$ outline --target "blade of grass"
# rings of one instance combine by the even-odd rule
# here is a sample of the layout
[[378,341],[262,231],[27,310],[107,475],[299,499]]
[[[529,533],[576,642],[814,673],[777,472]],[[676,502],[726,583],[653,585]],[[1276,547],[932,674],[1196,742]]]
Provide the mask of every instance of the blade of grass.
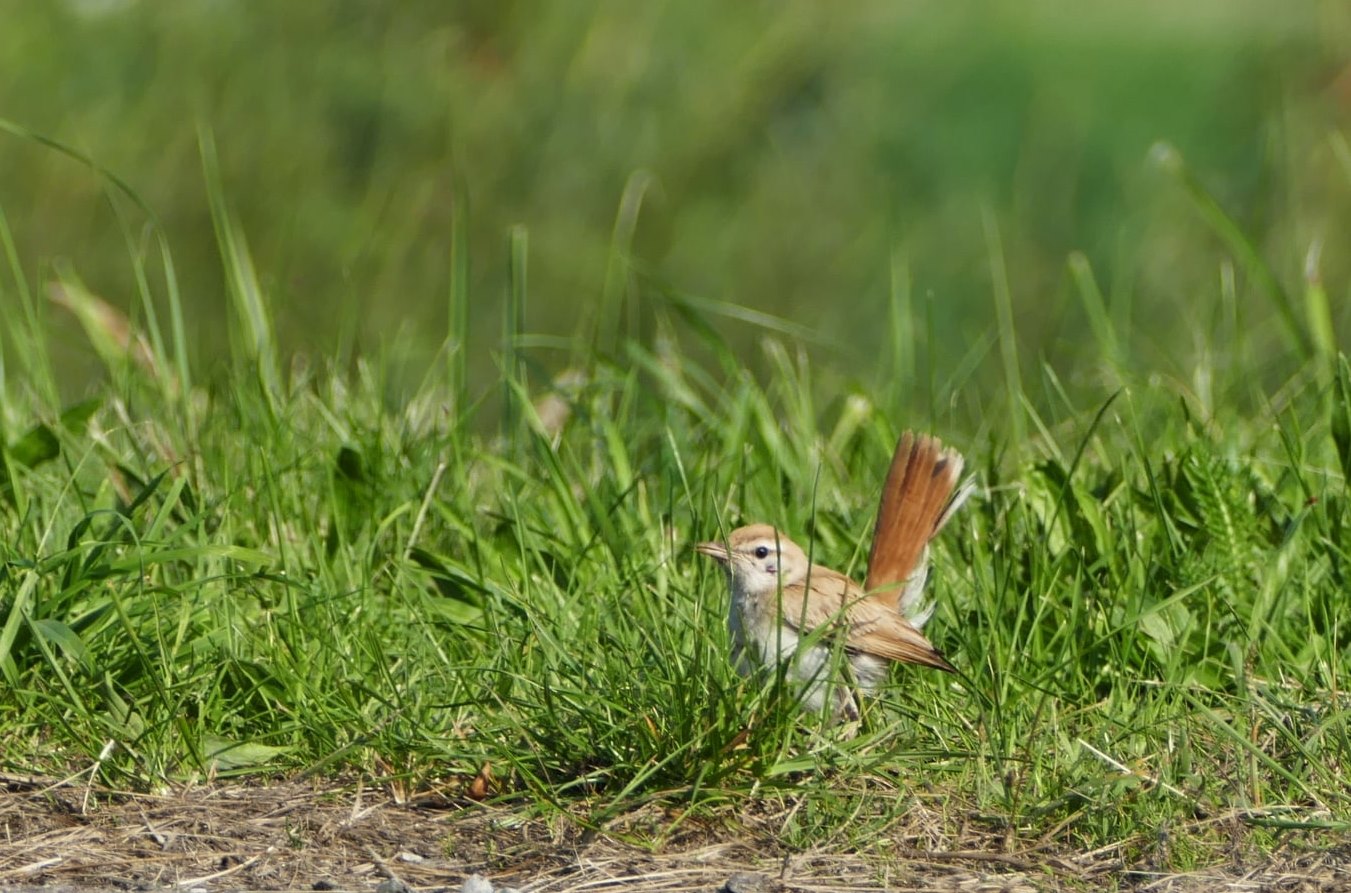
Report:
[[982,222],[986,241],[998,337],[1006,397],[1010,441],[1015,449],[1021,449],[1025,441],[1024,397],[1012,310],[1012,297],[998,222],[992,209],[987,206],[982,209]]
[[247,247],[244,235],[229,210],[224,192],[213,134],[203,125],[198,128],[199,151],[213,223],[238,327],[236,331],[247,359],[253,368],[257,383],[268,397],[268,408],[275,414],[282,396],[280,369],[271,317]]
[[1149,151],[1153,162],[1170,175],[1182,186],[1201,218],[1226,245],[1277,311],[1292,347],[1306,359],[1314,356],[1315,346],[1309,334],[1299,321],[1293,302],[1254,244],[1191,170],[1178,150],[1167,143],[1158,143]]

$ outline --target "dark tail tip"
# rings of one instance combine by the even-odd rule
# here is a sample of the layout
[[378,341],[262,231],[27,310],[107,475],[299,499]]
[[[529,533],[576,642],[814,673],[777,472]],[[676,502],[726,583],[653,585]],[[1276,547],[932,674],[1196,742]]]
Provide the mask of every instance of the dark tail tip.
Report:
[[939,652],[935,649],[933,657],[935,661],[930,665],[935,668],[944,672],[959,675],[959,671]]

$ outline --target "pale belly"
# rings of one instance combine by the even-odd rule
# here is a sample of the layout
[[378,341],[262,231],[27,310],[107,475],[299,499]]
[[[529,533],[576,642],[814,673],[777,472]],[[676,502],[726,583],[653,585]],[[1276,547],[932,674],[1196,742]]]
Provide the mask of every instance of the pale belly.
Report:
[[[729,612],[728,622],[733,644],[733,656],[737,672],[746,677],[758,667],[774,667],[781,663],[789,664],[789,677],[806,684],[802,694],[802,705],[806,710],[818,711],[824,708],[831,688],[830,670],[833,656],[831,647],[825,642],[799,648],[801,638],[794,629],[778,622],[777,610],[760,610],[750,599],[734,599]],[[888,665],[885,660],[868,655],[850,654],[848,658],[853,684],[868,694],[873,693],[887,675]],[[835,708],[840,713],[854,713],[853,699],[848,690],[848,680],[836,679]]]

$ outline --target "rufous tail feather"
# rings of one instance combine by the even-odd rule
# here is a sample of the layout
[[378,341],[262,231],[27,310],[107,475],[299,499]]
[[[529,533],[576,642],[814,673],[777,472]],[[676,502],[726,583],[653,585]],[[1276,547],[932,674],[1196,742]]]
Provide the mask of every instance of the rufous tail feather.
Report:
[[953,494],[961,475],[964,460],[955,450],[947,449],[935,438],[906,431],[901,435],[883,488],[870,552],[865,586],[870,598],[881,599],[897,606],[907,583],[923,562],[927,545],[970,492],[968,487]]

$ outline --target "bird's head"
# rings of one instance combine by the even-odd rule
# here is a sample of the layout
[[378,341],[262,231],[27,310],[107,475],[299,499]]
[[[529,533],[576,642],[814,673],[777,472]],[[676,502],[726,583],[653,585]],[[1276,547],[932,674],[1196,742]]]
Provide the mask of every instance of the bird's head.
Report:
[[718,561],[724,568],[734,588],[749,592],[760,592],[802,582],[807,576],[809,561],[802,549],[767,523],[740,527],[730,533],[727,543],[715,542],[700,543],[695,547],[697,551]]

